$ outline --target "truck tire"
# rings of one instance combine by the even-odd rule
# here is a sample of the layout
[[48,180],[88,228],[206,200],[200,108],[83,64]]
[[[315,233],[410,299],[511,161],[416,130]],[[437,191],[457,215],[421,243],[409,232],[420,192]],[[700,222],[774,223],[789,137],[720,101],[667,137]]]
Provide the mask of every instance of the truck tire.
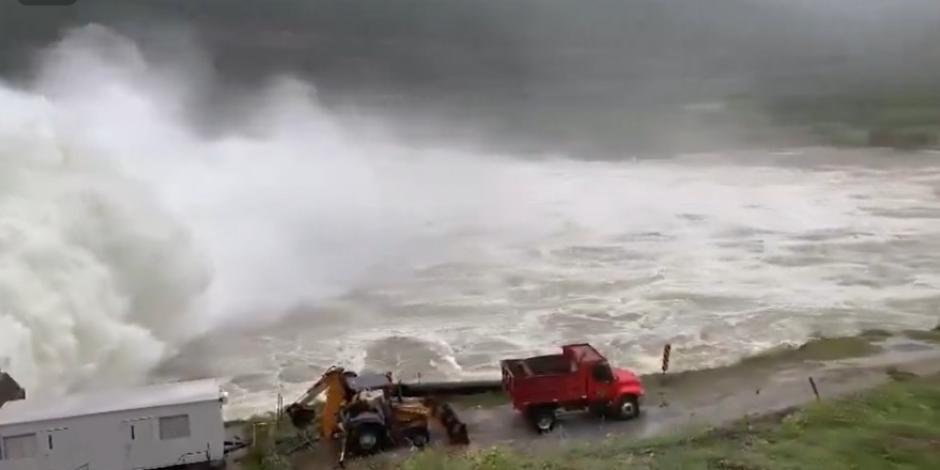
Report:
[[545,406],[541,407],[535,407],[529,410],[528,415],[529,420],[535,431],[541,434],[549,433],[554,429],[557,419],[556,408],[549,406]]
[[640,412],[640,408],[638,398],[634,395],[623,395],[617,402],[612,414],[616,418],[622,420],[629,420],[637,417]]

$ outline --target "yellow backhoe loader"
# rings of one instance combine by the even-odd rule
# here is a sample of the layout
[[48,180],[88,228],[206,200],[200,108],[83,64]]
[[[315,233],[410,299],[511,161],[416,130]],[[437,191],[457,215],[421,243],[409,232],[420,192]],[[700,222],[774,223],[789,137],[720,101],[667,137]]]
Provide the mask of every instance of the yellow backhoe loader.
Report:
[[401,388],[392,382],[391,374],[361,375],[333,366],[296,401],[284,409],[296,429],[305,430],[315,425],[322,440],[335,440],[340,442],[340,464],[344,461],[347,454],[356,455],[368,455],[401,445],[409,445],[420,448],[428,444],[431,436],[429,426],[431,422],[439,422],[451,444],[469,444],[466,426],[458,419],[450,404],[431,398],[401,397]]

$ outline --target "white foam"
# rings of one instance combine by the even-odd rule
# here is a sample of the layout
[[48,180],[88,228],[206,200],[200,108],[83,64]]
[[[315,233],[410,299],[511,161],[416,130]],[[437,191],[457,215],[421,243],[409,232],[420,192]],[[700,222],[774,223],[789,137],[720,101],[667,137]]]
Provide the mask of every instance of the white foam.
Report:
[[56,108],[38,96],[0,89],[0,174],[0,357],[10,358],[9,370],[34,396],[62,391],[90,380],[100,384],[136,382],[164,354],[167,343],[187,336],[187,329],[179,324],[187,319],[191,301],[205,285],[205,275],[196,252],[192,251],[187,232],[164,213],[146,189],[97,160],[84,158],[83,150],[70,138],[58,133]]

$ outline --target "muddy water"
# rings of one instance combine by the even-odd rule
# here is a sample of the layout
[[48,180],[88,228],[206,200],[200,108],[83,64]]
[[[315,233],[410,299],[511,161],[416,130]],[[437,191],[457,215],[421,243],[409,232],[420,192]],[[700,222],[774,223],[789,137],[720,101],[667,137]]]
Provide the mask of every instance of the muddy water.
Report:
[[435,219],[421,242],[437,255],[419,260],[397,260],[396,278],[371,284],[314,305],[298,306],[294,313],[271,324],[219,330],[187,346],[157,372],[162,377],[228,376],[231,380],[232,414],[248,413],[272,404],[279,389],[290,399],[326,367],[334,363],[355,369],[393,370],[402,379],[494,377],[498,358],[551,351],[563,342],[590,341],[621,364],[643,371],[656,370],[663,343],[674,344],[673,368],[690,369],[722,364],[785,343],[800,342],[815,334],[850,334],[866,328],[922,328],[937,324],[940,293],[940,155],[904,154],[867,150],[796,149],[792,151],[690,156],[610,163],[590,163],[565,160],[503,163],[499,177],[519,183],[505,213],[480,216],[507,219],[498,224],[440,224],[448,229],[435,232]]

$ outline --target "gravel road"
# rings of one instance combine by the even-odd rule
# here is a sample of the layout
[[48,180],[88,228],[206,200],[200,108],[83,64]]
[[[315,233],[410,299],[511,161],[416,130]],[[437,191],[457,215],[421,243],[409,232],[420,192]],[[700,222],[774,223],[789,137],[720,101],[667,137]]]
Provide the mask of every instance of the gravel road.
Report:
[[[808,378],[813,377],[822,399],[832,398],[867,389],[890,380],[887,370],[897,369],[921,375],[940,373],[940,348],[933,344],[897,337],[883,340],[881,352],[866,357],[827,361],[762,361],[725,368],[684,373],[675,375],[646,377],[647,392],[642,417],[629,422],[605,421],[586,414],[574,413],[564,416],[552,434],[537,436],[509,404],[468,406],[457,404],[460,417],[467,423],[472,440],[471,449],[497,445],[514,447],[526,452],[556,452],[561,449],[611,437],[650,438],[702,427],[719,426],[748,417],[778,412],[815,400]],[[334,468],[328,451],[320,449],[297,458],[296,468],[307,470]],[[396,451],[376,458],[386,461],[394,461],[406,457],[410,451]],[[348,462],[347,468],[365,468],[370,461]],[[434,434],[438,443],[443,442],[442,436]]]

